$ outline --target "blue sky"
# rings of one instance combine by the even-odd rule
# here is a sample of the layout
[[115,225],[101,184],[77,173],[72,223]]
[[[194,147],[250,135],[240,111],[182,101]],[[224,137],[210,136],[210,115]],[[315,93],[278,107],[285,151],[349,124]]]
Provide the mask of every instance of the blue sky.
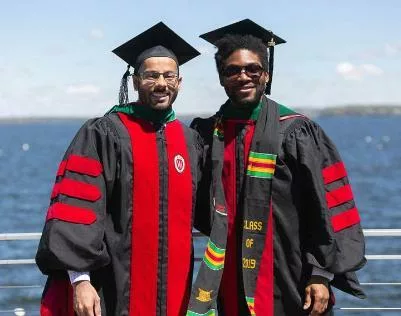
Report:
[[[277,46],[272,98],[288,106],[301,107],[320,107],[350,104],[401,104],[401,2],[394,0],[375,1],[371,0],[303,1],[209,1],[172,0],[168,1],[117,1],[73,0],[67,1],[22,0],[2,2],[0,16],[0,117],[31,116],[90,116],[101,115],[116,103],[120,79],[125,69],[125,64],[110,51],[161,20],[202,52],[201,56],[182,67],[183,85],[175,105],[177,112],[182,114],[213,112],[226,98],[223,90],[218,81],[213,58],[214,47],[197,36],[202,33],[248,17],[287,40],[287,44]],[[136,95],[131,92],[130,99],[135,101]]]

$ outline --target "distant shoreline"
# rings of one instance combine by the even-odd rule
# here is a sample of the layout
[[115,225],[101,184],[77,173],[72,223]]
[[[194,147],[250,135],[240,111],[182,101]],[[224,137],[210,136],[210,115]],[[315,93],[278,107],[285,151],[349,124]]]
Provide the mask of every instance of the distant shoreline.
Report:
[[383,106],[371,105],[350,105],[346,106],[342,106],[325,108],[319,110],[319,115],[323,116],[334,115],[401,115],[401,106],[381,105]]
[[[355,115],[360,116],[364,116],[401,115],[401,106],[386,106],[388,105],[378,106],[350,105],[348,106],[342,106],[322,108],[309,108],[305,107],[299,108],[293,108],[298,112],[306,115],[310,117],[329,116]],[[36,123],[54,121],[54,122],[77,121],[85,121],[91,117],[50,117],[0,117],[0,124],[5,123]],[[214,114],[212,113],[195,113],[193,114],[177,114],[177,117],[182,120],[190,120],[195,117],[208,117]]]
[[48,122],[50,121],[59,122],[63,122],[72,121],[83,122],[90,118],[88,117],[72,117],[74,118],[68,117],[0,117],[0,124],[7,124],[11,123],[13,124],[34,123]]

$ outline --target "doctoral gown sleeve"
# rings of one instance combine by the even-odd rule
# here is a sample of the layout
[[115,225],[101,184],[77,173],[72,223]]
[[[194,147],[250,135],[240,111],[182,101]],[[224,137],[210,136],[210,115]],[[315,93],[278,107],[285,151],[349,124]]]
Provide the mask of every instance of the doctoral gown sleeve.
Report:
[[[305,258],[309,264],[332,273],[337,276],[341,276],[359,269],[365,264],[365,244],[358,210],[355,203],[351,187],[344,164],[335,146],[319,125],[306,119],[286,136],[287,150],[297,163],[298,171],[303,188],[301,196],[302,209],[301,216],[305,225],[304,248]],[[350,273],[347,278],[355,278]]]
[[87,121],[80,129],[67,150],[57,172],[56,179],[51,195],[50,205],[47,211],[46,220],[36,256],[36,262],[41,271],[46,274],[59,270],[91,271],[107,264],[110,260],[104,241],[107,198],[112,190],[118,165],[118,144],[116,136],[112,132],[106,117]]
[[194,147],[193,145],[193,150],[196,156],[196,170],[195,168],[196,174],[195,180],[196,182],[196,187],[199,188],[203,178],[202,176],[205,168],[205,158],[206,160],[205,145],[203,139],[197,131],[193,129],[191,129],[191,133],[193,141]]
[[194,223],[194,227],[205,235],[209,235],[211,230],[211,224],[212,220],[210,192],[211,186],[211,174],[212,172],[210,155],[212,139],[213,118],[206,119],[196,118],[192,121],[190,127],[196,131],[199,138],[198,144],[200,144],[199,154],[202,155],[201,165],[200,169],[202,170],[200,180],[198,183],[196,198],[196,202]]

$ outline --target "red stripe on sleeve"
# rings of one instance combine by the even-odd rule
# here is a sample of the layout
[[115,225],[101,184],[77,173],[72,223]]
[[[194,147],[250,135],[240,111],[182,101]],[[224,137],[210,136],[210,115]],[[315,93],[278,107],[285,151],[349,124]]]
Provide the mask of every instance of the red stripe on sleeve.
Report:
[[323,169],[322,172],[324,183],[324,184],[328,184],[340,179],[346,176],[347,175],[345,167],[343,163],[344,162],[338,162],[336,163],[331,165]]
[[357,208],[353,208],[351,209],[336,215],[331,218],[332,227],[334,232],[337,232],[354,225],[360,222],[360,217]]
[[54,199],[59,193],[59,183],[55,183],[53,187],[53,189],[51,195],[51,199]]
[[63,176],[65,172],[66,166],[66,160],[62,160],[64,161],[61,161],[57,172],[57,176]]
[[339,205],[349,201],[353,199],[353,194],[350,185],[344,185],[330,192],[326,192],[326,197],[328,208],[332,208]]
[[103,169],[102,164],[98,161],[92,158],[76,155],[70,155],[67,160],[66,167],[67,170],[74,172],[91,176],[96,177],[100,175],[102,173]]
[[[79,181],[70,179],[65,177],[60,183],[58,183],[56,195],[61,194],[71,197],[85,200],[93,202],[98,200],[101,196],[100,190],[94,185]],[[55,186],[56,187],[57,183]],[[53,198],[53,193],[52,196]]]
[[51,219],[56,219],[72,223],[81,224],[87,224],[85,225],[93,224],[96,220],[96,213],[91,209],[74,206],[58,202],[50,206],[47,213],[46,221],[53,220]]
[[165,131],[166,135],[168,162],[168,173],[169,177],[168,188],[168,252],[167,295],[167,315],[185,315],[190,295],[191,266],[192,232],[192,179],[190,159],[183,129],[183,127],[179,121],[176,120],[167,124]]

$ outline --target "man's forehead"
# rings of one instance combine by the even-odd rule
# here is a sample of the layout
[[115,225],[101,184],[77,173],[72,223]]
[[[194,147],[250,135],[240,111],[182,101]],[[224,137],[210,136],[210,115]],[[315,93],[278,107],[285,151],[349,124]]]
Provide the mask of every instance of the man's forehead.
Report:
[[247,49],[238,49],[234,51],[225,59],[225,64],[244,64],[244,65],[252,63],[262,63],[262,61],[260,57],[257,53]]
[[140,69],[144,70],[145,69],[152,68],[153,70],[162,69],[166,69],[177,70],[178,68],[177,62],[172,58],[168,57],[150,57],[146,59],[145,59],[142,64],[141,63]]

